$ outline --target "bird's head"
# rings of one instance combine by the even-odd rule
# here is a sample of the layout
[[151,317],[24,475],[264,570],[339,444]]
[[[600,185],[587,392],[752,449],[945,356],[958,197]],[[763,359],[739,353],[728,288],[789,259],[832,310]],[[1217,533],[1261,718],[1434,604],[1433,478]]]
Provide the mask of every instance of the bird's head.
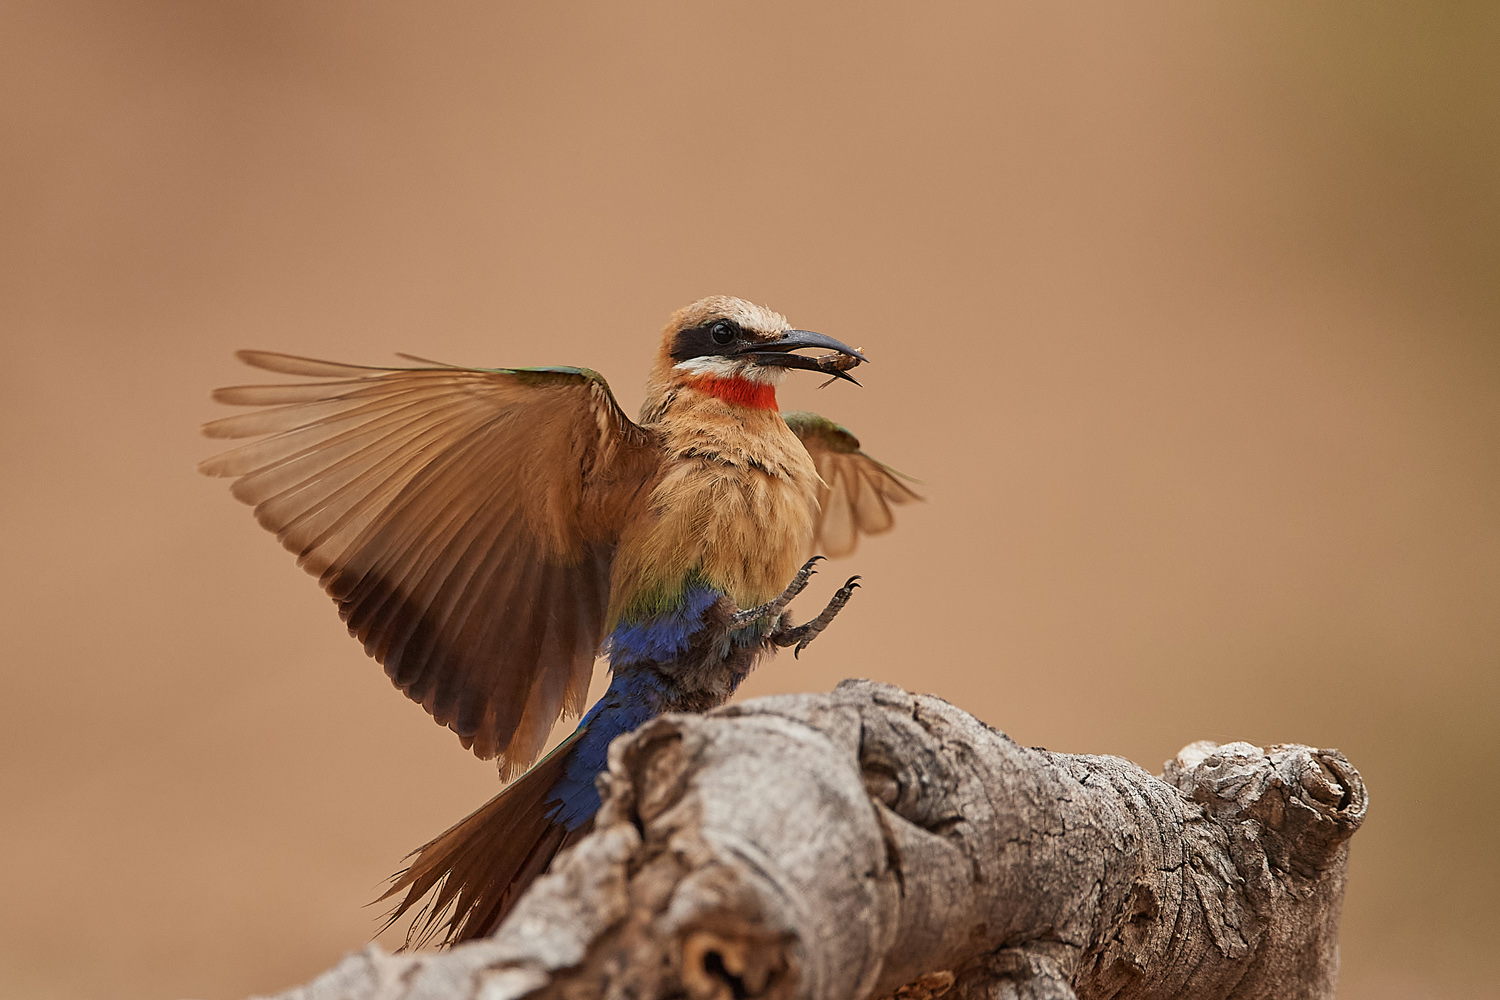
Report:
[[[698,301],[674,313],[666,327],[657,361],[657,379],[675,385],[685,385],[742,405],[775,408],[774,388],[791,368],[809,370],[854,382],[847,369],[867,360],[858,350],[823,334],[793,328],[783,316],[764,307],[730,296],[712,296]],[[819,356],[794,353],[802,348],[825,352]]]

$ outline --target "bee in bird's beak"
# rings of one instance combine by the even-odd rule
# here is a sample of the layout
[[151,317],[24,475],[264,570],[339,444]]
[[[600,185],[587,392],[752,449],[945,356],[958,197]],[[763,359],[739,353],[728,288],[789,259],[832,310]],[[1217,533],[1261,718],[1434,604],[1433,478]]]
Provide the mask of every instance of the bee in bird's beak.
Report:
[[[749,343],[740,354],[761,365],[816,371],[859,384],[847,371],[868,360],[861,352],[831,337],[811,331],[788,330],[775,340]],[[811,356],[790,353],[803,348],[829,348],[835,353]]]

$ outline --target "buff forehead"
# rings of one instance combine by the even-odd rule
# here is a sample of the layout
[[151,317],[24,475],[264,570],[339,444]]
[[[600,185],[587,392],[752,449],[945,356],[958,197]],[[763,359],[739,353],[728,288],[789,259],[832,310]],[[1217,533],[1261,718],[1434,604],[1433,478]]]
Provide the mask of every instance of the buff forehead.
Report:
[[699,300],[677,311],[671,318],[666,329],[666,334],[670,336],[677,331],[698,327],[714,320],[725,319],[732,321],[744,329],[758,334],[777,335],[792,328],[785,317],[765,307],[731,296],[711,296]]

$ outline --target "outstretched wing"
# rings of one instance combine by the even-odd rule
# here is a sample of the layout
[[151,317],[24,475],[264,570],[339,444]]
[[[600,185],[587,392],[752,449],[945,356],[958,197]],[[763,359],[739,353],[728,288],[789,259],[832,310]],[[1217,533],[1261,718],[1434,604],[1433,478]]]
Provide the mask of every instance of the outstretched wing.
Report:
[[811,412],[793,411],[782,414],[785,421],[806,447],[824,484],[818,491],[820,510],[816,516],[814,552],[838,558],[854,552],[860,535],[875,535],[889,530],[895,522],[890,506],[923,499],[901,481],[912,480],[862,452],[857,438],[842,426]]
[[517,774],[537,756],[559,714],[581,712],[603,628],[614,545],[622,524],[655,477],[658,451],[653,436],[623,415],[602,377],[585,369],[367,368],[253,350],[237,355],[250,366],[321,381],[219,389],[214,399],[260,409],[205,424],[209,438],[260,438],[202,463],[200,472],[235,479],[231,490],[327,590],[350,629],[396,684],[483,759],[499,757],[506,776]]

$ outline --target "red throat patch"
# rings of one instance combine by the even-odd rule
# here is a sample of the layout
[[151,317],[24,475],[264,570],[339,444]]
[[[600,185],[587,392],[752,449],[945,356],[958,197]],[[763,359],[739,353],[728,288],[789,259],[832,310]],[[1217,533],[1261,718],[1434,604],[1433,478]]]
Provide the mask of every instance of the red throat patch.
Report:
[[699,375],[686,381],[693,388],[731,404],[753,409],[769,409],[774,410],[778,408],[774,385],[737,376],[725,377],[709,375]]

